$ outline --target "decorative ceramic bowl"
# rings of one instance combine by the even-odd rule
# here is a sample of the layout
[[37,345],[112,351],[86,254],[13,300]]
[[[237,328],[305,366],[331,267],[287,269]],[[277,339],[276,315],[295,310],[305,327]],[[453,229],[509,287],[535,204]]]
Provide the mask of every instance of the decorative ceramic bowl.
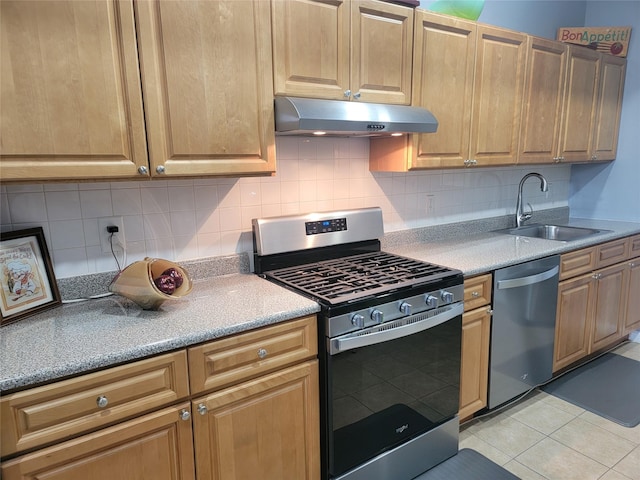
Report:
[[[187,272],[177,264],[168,260],[151,258],[147,257],[143,260],[132,263],[119,273],[112,281],[109,287],[109,291],[130,299],[146,310],[157,310],[166,300],[179,298],[186,295],[191,291],[193,284]],[[159,289],[155,281],[170,269],[174,269],[181,275],[183,283],[170,294],[164,292]]]

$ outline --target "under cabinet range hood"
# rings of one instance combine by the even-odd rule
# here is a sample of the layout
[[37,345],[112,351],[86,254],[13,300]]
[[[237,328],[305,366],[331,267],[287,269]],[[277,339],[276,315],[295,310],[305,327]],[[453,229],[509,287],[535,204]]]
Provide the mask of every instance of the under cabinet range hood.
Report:
[[438,122],[431,112],[423,108],[407,106],[346,101],[276,96],[275,101],[275,122],[277,135],[320,135],[343,136],[378,136],[408,133],[432,133],[437,130]]

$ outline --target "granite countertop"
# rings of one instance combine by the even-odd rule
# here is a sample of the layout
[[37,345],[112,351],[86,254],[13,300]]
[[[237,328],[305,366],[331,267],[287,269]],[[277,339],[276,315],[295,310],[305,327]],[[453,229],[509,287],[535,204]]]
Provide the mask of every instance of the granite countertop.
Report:
[[194,282],[194,288],[190,294],[181,298],[164,302],[158,311],[146,311],[127,299],[116,295],[96,300],[67,304],[0,328],[0,392],[9,391],[181,348],[198,343],[318,312],[319,304],[278,286],[253,274],[231,274]]
[[[193,345],[202,342],[310,314],[320,311],[319,304],[250,273],[234,273],[196,280],[193,291],[186,297],[165,302],[158,311],[146,311],[119,295],[78,303],[70,303],[0,328],[0,392],[7,392]],[[563,242],[514,236],[489,231],[483,223],[477,232],[472,222],[394,233],[383,239],[382,250],[458,269],[466,275],[480,274],[510,265],[565,252],[640,233],[640,223],[576,219],[569,219],[561,224],[611,230],[582,240]]]
[[469,276],[489,272],[504,267],[555,254],[559,254],[620,238],[640,233],[640,223],[581,219],[575,218],[565,222],[557,222],[556,224],[593,228],[603,230],[610,230],[586,238],[567,242],[524,237],[490,231],[467,236],[461,235],[447,239],[420,241],[398,245],[389,245],[384,247],[385,251],[461,270],[465,276]]

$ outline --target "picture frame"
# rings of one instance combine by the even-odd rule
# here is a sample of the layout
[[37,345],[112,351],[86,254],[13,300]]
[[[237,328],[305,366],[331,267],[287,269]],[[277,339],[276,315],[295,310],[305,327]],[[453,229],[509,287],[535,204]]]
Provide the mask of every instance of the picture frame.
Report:
[[61,304],[61,298],[56,281],[52,264],[47,247],[42,227],[0,233],[0,327],[44,310],[49,309]]

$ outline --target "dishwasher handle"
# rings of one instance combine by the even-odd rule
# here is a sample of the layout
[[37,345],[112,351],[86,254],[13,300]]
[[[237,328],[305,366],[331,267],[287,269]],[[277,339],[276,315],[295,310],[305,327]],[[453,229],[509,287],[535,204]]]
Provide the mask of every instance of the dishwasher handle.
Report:
[[554,266],[554,267],[546,271],[536,274],[528,276],[517,278],[505,280],[501,280],[497,282],[497,289],[505,289],[516,288],[535,284],[540,283],[553,277],[558,274],[559,270],[559,266]]

